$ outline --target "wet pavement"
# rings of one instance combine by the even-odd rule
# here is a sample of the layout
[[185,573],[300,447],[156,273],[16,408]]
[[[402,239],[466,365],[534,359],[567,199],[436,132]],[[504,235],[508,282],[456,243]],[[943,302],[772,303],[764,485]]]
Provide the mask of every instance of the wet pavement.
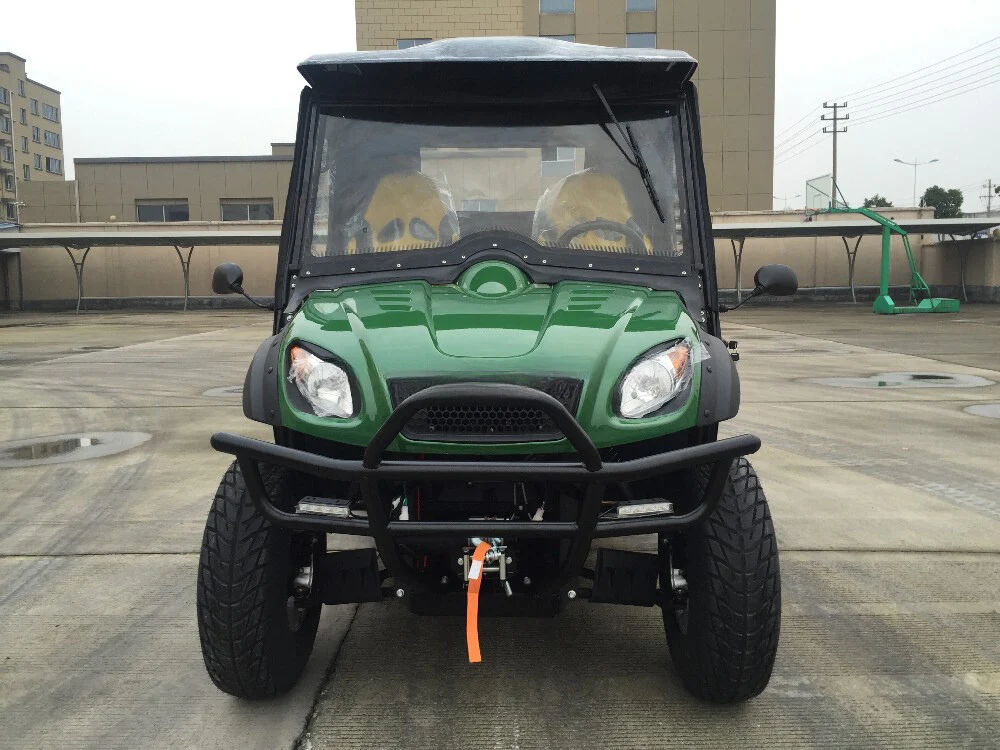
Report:
[[[228,461],[206,444],[212,431],[229,430],[268,440],[269,429],[243,419],[238,388],[257,343],[269,332],[268,314],[245,312],[2,316],[0,324],[0,456],[0,486],[0,747],[315,747],[694,747],[996,747],[1000,729],[1000,426],[1000,307],[966,305],[958,315],[878,317],[855,307],[744,308],[728,317],[726,334],[740,341],[743,406],[725,433],[755,432],[765,443],[754,461],[770,501],[781,548],[784,609],[778,659],[768,691],[745,706],[720,708],[699,703],[685,694],[669,661],[658,611],[575,603],[555,619],[489,619],[480,625],[484,664],[466,664],[462,619],[413,616],[397,603],[326,608],[309,672],[295,691],[278,701],[246,704],[215,691],[201,665],[194,613],[196,557],[210,498]],[[111,455],[87,455],[111,432],[151,435]],[[893,386],[836,387],[823,379],[882,380],[888,374]]]

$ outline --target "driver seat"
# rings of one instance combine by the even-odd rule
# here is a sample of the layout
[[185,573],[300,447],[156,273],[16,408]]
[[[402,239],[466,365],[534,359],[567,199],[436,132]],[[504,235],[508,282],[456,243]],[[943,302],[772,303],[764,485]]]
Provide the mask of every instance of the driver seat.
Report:
[[[537,203],[533,223],[532,235],[539,244],[546,246],[564,246],[560,239],[573,228],[590,222],[603,221],[627,226],[642,238],[647,255],[653,253],[652,243],[635,218],[621,182],[612,175],[589,168],[567,176],[547,189]],[[577,234],[569,240],[568,247],[620,253],[629,252],[629,242],[625,235],[610,228],[596,228]]]
[[451,194],[431,177],[418,171],[407,171],[384,175],[379,181],[362,214],[349,223],[353,229],[347,247],[347,254],[398,251],[447,246],[455,242],[459,235],[458,217],[453,205]]

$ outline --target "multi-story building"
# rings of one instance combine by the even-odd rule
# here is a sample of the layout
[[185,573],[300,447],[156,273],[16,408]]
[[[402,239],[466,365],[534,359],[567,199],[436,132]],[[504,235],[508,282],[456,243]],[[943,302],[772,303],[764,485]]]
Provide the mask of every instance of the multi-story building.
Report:
[[699,89],[703,141],[710,205],[713,211],[768,210],[772,207],[775,37],[775,0],[356,0],[358,50],[404,48],[448,37],[529,35],[611,46],[667,48],[686,51],[700,62],[694,79]]
[[0,52],[0,220],[19,221],[20,192],[25,183],[64,179],[64,155],[62,137],[60,92],[26,76],[26,60],[9,52]]

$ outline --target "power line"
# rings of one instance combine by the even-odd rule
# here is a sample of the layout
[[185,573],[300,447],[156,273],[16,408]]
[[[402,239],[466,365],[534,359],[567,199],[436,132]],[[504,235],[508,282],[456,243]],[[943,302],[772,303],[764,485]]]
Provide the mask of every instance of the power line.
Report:
[[933,68],[943,63],[965,55],[970,52],[998,41],[1000,36],[997,36],[982,43],[923,67],[902,75],[889,79],[878,84],[836,97],[838,99],[844,99],[848,97],[856,97],[867,92],[881,88],[887,84],[907,78],[911,77],[917,73]]
[[776,141],[774,145],[775,149],[779,149],[784,148],[786,143],[790,143],[812,128],[816,128],[816,121],[805,123],[805,126],[800,128],[782,141]]
[[777,155],[778,163],[786,161],[813,148],[820,143],[824,142],[821,136],[823,135],[821,131],[818,131],[814,136],[820,138],[804,148],[801,148],[793,152],[788,152]]
[[[893,95],[883,100],[863,105],[854,111],[860,112],[883,107],[892,102],[912,97],[920,89],[932,86],[931,90],[921,92],[920,96],[935,96],[940,91],[953,90],[953,86],[959,82],[971,78],[977,78],[981,81],[995,74],[998,69],[996,65],[990,70],[980,70],[961,77],[950,80],[942,84],[933,84],[929,82]],[[1000,60],[1000,56],[994,59]]]
[[[981,83],[974,81],[959,88],[963,90],[951,92],[947,95],[934,98],[909,106],[899,106],[882,111],[870,112],[867,117],[852,123],[855,127],[874,122],[890,117],[919,109],[969,93],[1000,82],[1000,73],[991,75],[991,80]],[[775,166],[785,163],[810,150],[823,141],[819,140],[808,147],[789,153],[794,149],[803,145],[822,133],[818,132],[810,136],[776,154]]]
[[[990,46],[1000,41],[1000,35],[989,40],[910,72],[854,92],[845,96],[856,96],[863,101],[900,89],[880,101],[871,101],[854,111],[866,113],[854,125],[862,125],[921,108],[965,94],[993,84],[1000,73],[993,72],[993,68],[981,69],[999,59],[1000,47]],[[834,132],[826,129],[802,136],[814,125],[808,122],[802,127],[797,127],[821,108],[815,108],[776,136],[780,138],[784,134],[793,131],[775,144],[776,166],[796,158],[820,144],[823,139],[815,140],[825,132]],[[964,57],[985,47],[992,47],[960,62],[956,68],[947,72],[933,69],[949,61]],[[915,93],[925,100],[912,104],[903,100],[912,98]],[[820,117],[821,120],[834,119],[833,127],[836,131],[836,120],[841,120],[834,109],[834,118]],[[968,65],[973,61],[994,54],[984,61]],[[956,89],[954,85],[961,81],[969,81]],[[954,77],[969,71],[976,71],[960,77]],[[921,75],[916,75],[925,71],[932,71]]]
[[816,127],[815,121],[811,121],[791,135],[776,143],[775,148],[777,149],[782,148],[785,144],[794,140],[810,129]]
[[[794,159],[824,142],[822,139],[797,152],[788,155],[775,162],[775,167],[786,162]],[[818,133],[818,135],[822,135],[822,133]]]
[[982,185],[980,181],[975,181],[977,182],[969,183],[957,186],[958,189],[975,188],[981,187]]
[[913,80],[880,89],[871,93],[852,98],[856,102],[877,97],[891,90],[901,88],[922,88],[936,80],[953,76],[970,69],[992,62],[996,57],[965,67],[960,67],[976,59],[989,55],[996,55],[1000,50],[1000,45],[964,61],[957,67],[943,74],[940,78],[921,84],[916,83],[922,79],[941,74],[944,71],[934,71],[918,77]]
[[780,137],[785,133],[796,127],[800,123],[804,121],[815,113],[819,112],[820,108],[818,107],[814,107],[804,116],[788,127],[776,134],[776,138]]
[[776,155],[784,155],[796,149],[815,138],[822,135],[822,130],[817,130],[812,133],[803,137],[797,141],[786,146],[778,147],[775,150]]
[[[925,101],[910,107],[905,107],[893,109],[883,113],[872,113],[868,118],[857,121],[854,125],[859,126],[900,114],[922,108],[930,105],[966,94],[971,92],[1000,82],[1000,77],[995,77],[995,79],[962,91],[955,92],[948,95]],[[1000,76],[999,72],[996,76]]]
[[[934,71],[921,76],[917,74],[937,67],[943,63],[965,56],[969,53],[1000,41],[999,36],[913,71],[837,98],[855,97],[856,101],[862,101],[878,96],[887,91],[907,87],[913,90],[922,89],[935,82],[943,81],[963,72],[990,62],[995,58],[964,68],[953,70],[936,79],[918,85],[917,81],[938,74],[942,71]],[[778,132],[775,137],[775,151],[787,150],[797,147],[803,140],[785,147],[809,129],[811,123],[794,130],[822,108],[815,107],[789,126]],[[1000,51],[1000,47],[995,47],[963,60],[959,65],[964,65],[980,58]],[[887,85],[910,78],[914,79],[892,86]],[[898,92],[890,98],[897,98],[905,92]],[[886,104],[880,101],[877,105],[868,105],[864,108]]]

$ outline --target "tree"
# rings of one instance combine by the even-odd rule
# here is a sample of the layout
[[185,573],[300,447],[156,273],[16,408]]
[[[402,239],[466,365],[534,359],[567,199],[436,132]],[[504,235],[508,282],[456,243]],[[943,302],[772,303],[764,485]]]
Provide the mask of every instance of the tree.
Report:
[[931,206],[935,208],[935,218],[943,219],[948,218],[959,218],[962,214],[961,208],[964,198],[962,191],[958,189],[945,189],[935,185],[928,188],[925,192],[921,203],[926,206]]
[[886,198],[878,193],[876,193],[872,196],[864,199],[863,206],[866,208],[884,208],[893,207],[893,204]]

